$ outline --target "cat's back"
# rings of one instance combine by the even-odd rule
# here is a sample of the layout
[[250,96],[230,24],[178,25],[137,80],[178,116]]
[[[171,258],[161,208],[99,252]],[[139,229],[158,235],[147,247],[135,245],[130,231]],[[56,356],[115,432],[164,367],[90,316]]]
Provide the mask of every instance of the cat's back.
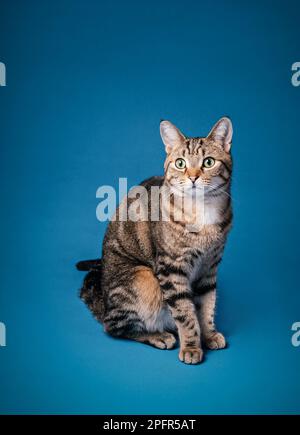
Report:
[[160,187],[162,186],[164,181],[164,177],[162,176],[154,176],[147,179],[140,183],[140,185],[145,187],[148,190],[146,191],[151,191],[151,187]]
[[[154,258],[154,249],[151,228],[151,188],[154,187],[160,188],[163,184],[165,178],[161,176],[154,176],[145,180],[131,190],[127,196],[121,202],[108,226],[103,243],[103,258],[104,262],[115,260],[120,261],[124,260],[139,264],[152,265]],[[141,200],[141,186],[147,189],[143,192],[147,197]]]

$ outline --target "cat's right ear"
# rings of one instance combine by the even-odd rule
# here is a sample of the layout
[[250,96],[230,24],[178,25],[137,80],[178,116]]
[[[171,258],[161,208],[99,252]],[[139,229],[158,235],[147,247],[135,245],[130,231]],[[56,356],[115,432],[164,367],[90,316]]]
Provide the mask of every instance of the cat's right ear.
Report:
[[180,131],[177,127],[176,127],[170,122],[165,120],[160,122],[160,132],[162,140],[165,146],[166,151],[168,154],[174,149],[182,145],[186,138],[185,137]]

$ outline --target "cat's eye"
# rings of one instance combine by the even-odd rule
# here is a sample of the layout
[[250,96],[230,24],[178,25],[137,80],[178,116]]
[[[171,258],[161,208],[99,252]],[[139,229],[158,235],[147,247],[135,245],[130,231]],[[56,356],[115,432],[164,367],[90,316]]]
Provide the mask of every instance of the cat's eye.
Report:
[[209,157],[205,158],[203,162],[203,166],[206,168],[212,168],[214,166],[215,162],[215,161],[212,157]]
[[178,158],[177,160],[176,158],[175,165],[178,169],[184,169],[186,167],[186,163],[184,159],[180,158]]

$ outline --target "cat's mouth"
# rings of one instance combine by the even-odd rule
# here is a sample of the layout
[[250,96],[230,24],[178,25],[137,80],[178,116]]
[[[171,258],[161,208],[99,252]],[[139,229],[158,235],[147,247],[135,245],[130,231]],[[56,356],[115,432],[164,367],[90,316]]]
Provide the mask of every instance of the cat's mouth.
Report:
[[205,191],[205,186],[201,184],[191,183],[193,184],[183,184],[185,185],[179,184],[172,184],[171,186],[171,190],[173,194],[183,197],[184,196],[194,196],[197,194],[203,194]]
[[192,183],[190,184],[184,189],[188,190],[197,191],[195,190],[201,191],[199,190],[204,191],[207,186],[201,182],[199,183],[195,182],[197,183],[190,182]]

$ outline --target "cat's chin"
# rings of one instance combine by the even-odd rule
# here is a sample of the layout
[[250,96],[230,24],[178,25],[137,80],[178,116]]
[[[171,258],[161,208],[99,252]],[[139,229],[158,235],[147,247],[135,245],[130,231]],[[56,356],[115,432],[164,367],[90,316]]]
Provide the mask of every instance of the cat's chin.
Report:
[[204,187],[200,186],[193,186],[185,188],[180,188],[173,186],[170,187],[170,192],[176,196],[183,197],[195,197],[199,196],[203,197],[204,191]]

